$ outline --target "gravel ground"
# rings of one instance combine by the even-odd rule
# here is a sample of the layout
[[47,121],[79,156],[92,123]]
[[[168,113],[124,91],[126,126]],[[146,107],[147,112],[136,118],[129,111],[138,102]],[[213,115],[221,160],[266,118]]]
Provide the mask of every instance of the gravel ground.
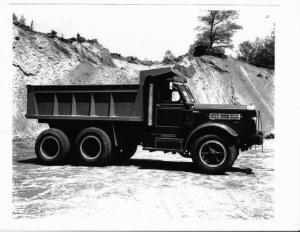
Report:
[[[193,219],[269,219],[273,218],[274,172],[274,140],[266,140],[263,153],[260,147],[241,153],[233,168],[223,175],[209,175],[198,173],[194,170],[191,160],[176,154],[144,151],[140,148],[131,160],[126,164],[117,166],[99,167],[73,166],[75,165],[47,166],[39,164],[35,157],[33,146],[26,146],[19,143],[14,143],[13,150],[13,218],[18,219],[33,219],[57,216],[66,217],[77,216],[81,217],[96,216],[105,219],[112,217],[119,218],[129,215],[140,218]],[[253,173],[248,173],[250,167]]]

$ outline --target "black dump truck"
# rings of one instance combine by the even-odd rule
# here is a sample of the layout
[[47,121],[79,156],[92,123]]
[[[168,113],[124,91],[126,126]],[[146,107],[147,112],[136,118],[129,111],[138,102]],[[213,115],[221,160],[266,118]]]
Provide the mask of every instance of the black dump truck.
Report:
[[112,85],[59,85],[27,86],[27,118],[36,119],[41,123],[47,123],[50,128],[42,132],[38,137],[35,144],[35,151],[38,158],[46,164],[57,164],[76,157],[86,164],[95,165],[105,165],[125,161],[134,155],[138,145],[142,145],[143,149],[151,151],[177,152],[183,156],[191,158],[199,171],[213,174],[224,172],[232,166],[241,151],[245,150],[256,144],[261,145],[263,141],[260,114],[252,106],[238,105],[206,104],[198,103],[186,83],[188,79],[172,67],[163,68],[140,71],[140,84]]

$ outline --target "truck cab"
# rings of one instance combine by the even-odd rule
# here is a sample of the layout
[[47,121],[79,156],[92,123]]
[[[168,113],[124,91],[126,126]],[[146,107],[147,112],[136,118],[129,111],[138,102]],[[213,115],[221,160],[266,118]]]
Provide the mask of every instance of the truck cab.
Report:
[[[239,154],[240,150],[248,150],[253,144],[261,145],[263,142],[261,128],[261,121],[259,112],[253,106],[239,105],[215,104],[203,104],[199,103],[186,83],[188,79],[173,69],[169,75],[164,74],[164,77],[152,76],[145,85],[145,92],[147,101],[144,108],[146,118],[144,138],[142,143],[144,148],[151,151],[161,150],[167,152],[177,152],[184,156],[191,157],[198,166],[209,172],[213,172],[226,169],[225,166],[232,165]],[[201,152],[204,154],[201,159]],[[219,164],[216,160],[220,160]]]

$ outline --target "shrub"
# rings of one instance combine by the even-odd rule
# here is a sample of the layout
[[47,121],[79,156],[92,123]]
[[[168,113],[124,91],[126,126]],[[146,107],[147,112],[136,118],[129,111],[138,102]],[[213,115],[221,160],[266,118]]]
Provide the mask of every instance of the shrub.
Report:
[[22,25],[26,25],[26,20],[24,16],[25,15],[21,15],[20,19],[19,19],[18,23]]
[[51,30],[51,32],[47,34],[49,36],[47,37],[53,38],[57,37],[57,32],[53,30]]
[[215,48],[215,47],[210,48],[210,46],[208,42],[198,40],[190,47],[189,52],[189,54],[195,57],[200,57],[204,55],[210,55],[222,58],[226,58],[225,51],[224,49],[219,47]]
[[13,15],[13,23],[18,23],[18,18],[14,12]]
[[171,64],[175,62],[175,57],[170,50],[167,50],[165,53],[165,55],[162,62],[165,64]]
[[142,59],[141,64],[146,66],[150,66],[154,64],[154,62],[150,60],[143,60]]
[[86,41],[93,44],[94,44],[98,43],[98,40],[96,39],[90,39]]
[[133,63],[138,64],[139,63],[139,59],[136,57],[132,56],[129,56],[125,57],[126,61],[130,63]]
[[72,38],[67,39],[66,38],[67,42],[72,43],[77,40],[76,39],[75,37],[70,37]]
[[175,62],[179,62],[183,60],[184,58],[188,56],[188,54],[184,54],[182,55],[181,55],[175,58]]
[[117,53],[111,53],[112,58],[119,59],[125,60],[124,59],[121,54]]
[[79,35],[81,34],[77,33],[76,40],[78,43],[82,43],[86,41],[87,40],[83,37]]

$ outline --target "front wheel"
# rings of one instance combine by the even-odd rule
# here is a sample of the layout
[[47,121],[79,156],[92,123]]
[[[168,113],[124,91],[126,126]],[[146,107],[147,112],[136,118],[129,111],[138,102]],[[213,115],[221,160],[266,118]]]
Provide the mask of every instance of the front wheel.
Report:
[[237,150],[235,145],[228,143],[220,137],[216,135],[206,135],[196,140],[193,146],[192,153],[192,158],[194,163],[199,170],[208,173],[212,174],[216,174],[223,173],[230,168],[233,164],[237,155]]

